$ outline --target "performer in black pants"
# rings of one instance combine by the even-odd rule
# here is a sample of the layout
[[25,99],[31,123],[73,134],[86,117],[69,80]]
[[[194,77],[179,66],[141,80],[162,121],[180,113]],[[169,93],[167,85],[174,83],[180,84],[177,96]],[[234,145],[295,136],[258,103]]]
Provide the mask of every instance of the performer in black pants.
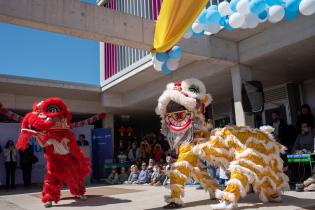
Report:
[[4,152],[5,161],[6,177],[6,188],[8,189],[9,187],[14,188],[15,188],[15,179],[16,161],[16,151],[14,143],[12,140],[9,140],[6,144]]

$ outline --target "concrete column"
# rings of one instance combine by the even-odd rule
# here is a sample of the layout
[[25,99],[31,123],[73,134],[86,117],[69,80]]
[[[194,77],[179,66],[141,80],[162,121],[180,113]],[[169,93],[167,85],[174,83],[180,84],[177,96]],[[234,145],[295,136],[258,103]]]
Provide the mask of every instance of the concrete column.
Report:
[[109,128],[111,129],[112,139],[112,146],[113,148],[112,148],[114,152],[114,116],[112,113],[106,113],[106,117],[102,120],[102,127],[105,128]]
[[106,117],[102,120],[102,127],[105,128],[109,128],[114,129],[114,115],[111,113],[106,113]]
[[254,122],[254,116],[246,114],[243,109],[242,102],[242,97],[241,93],[242,89],[242,83],[246,81],[251,80],[252,77],[250,69],[248,67],[241,65],[237,65],[232,67],[231,69],[232,83],[233,88],[234,108],[236,125],[241,126],[249,126],[254,127],[255,123]]

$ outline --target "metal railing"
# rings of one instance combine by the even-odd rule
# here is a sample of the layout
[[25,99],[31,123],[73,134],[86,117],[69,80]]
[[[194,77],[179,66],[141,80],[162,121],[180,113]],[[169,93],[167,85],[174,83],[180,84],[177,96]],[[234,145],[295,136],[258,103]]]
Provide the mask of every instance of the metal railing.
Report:
[[[105,53],[105,64],[109,62],[109,65],[105,65],[105,80],[106,80],[118,73],[129,68],[136,68],[141,65],[142,58],[144,63],[148,61],[149,52],[144,50],[132,48],[128,47],[109,44],[105,43],[104,47]],[[158,14],[161,4],[162,0],[107,0],[104,5],[106,7],[118,11],[125,13],[130,14],[144,18],[153,20],[157,18]],[[116,55],[110,55],[114,53]]]

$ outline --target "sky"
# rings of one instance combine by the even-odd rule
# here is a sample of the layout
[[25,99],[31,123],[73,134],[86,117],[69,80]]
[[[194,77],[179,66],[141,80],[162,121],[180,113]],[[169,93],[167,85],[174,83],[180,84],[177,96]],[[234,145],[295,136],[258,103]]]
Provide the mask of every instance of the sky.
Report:
[[[8,24],[0,23],[0,74],[5,74],[31,77],[58,80],[75,82],[98,85],[100,84],[99,79],[100,72],[99,69],[99,42],[92,40],[87,40],[74,37],[17,26]],[[93,4],[96,0],[83,0]]]

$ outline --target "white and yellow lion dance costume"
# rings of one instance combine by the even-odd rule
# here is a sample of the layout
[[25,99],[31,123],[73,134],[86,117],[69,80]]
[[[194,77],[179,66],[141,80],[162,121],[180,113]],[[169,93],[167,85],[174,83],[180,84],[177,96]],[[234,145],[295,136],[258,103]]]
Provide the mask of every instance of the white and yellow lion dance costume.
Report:
[[[212,99],[210,95],[206,93],[205,85],[200,81],[196,79],[188,79],[183,81],[168,84],[166,89],[160,97],[156,111],[161,117],[162,127],[161,131],[166,137],[172,148],[177,148],[180,153],[169,174],[170,180],[171,195],[166,197],[166,202],[169,203],[165,208],[179,208],[182,204],[181,196],[183,196],[184,186],[190,177],[192,177],[201,184],[204,189],[209,192],[210,196],[214,196],[222,202],[212,208],[233,208],[237,206],[237,201],[242,197],[246,196],[251,184],[255,192],[259,194],[260,199],[264,202],[273,201],[280,201],[280,192],[288,188],[288,178],[282,171],[283,163],[279,153],[284,153],[285,147],[278,143],[270,133],[273,130],[268,127],[264,127],[260,129],[254,129],[247,127],[228,126],[210,131],[209,125],[205,122],[204,113],[205,107],[211,103]],[[208,175],[206,168],[201,161],[206,161],[210,164],[216,167],[222,167],[230,173],[230,178],[224,191],[219,190],[219,186],[217,182]]]

